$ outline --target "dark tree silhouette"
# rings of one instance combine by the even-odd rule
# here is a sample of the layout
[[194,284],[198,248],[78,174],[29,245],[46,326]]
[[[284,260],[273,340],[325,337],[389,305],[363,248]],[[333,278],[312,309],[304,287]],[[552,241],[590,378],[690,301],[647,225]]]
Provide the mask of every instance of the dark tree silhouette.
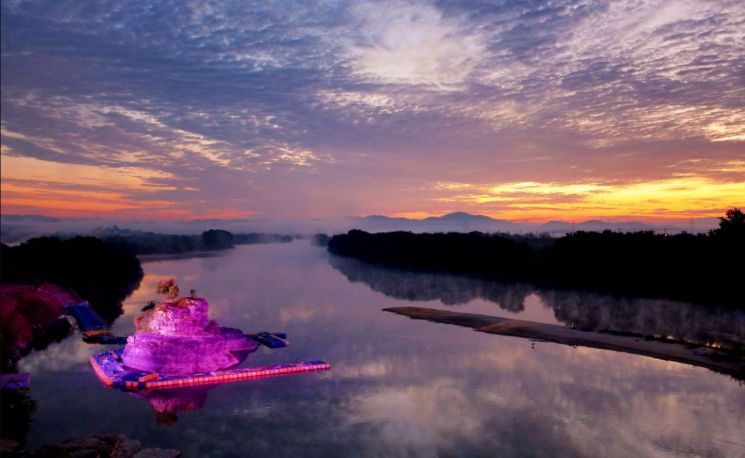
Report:
[[242,234],[233,234],[227,231],[218,229],[211,229],[199,234],[186,235],[182,234],[165,234],[124,229],[115,226],[99,232],[96,236],[108,244],[122,248],[139,255],[162,254],[177,254],[198,251],[212,251],[230,249],[240,244],[281,243],[292,242],[294,238],[290,235],[254,233]]
[[728,237],[745,237],[745,215],[739,208],[733,208],[728,210],[727,211],[725,217],[720,218],[719,228],[714,231],[714,235]]
[[3,283],[50,283],[71,288],[82,298],[89,301],[91,305],[104,320],[111,322],[122,313],[121,302],[139,286],[143,273],[139,260],[132,253],[121,247],[112,245],[92,237],[77,237],[67,240],[51,237],[42,237],[29,240],[25,243],[15,247],[2,246],[2,260],[1,269]]
[[558,288],[578,288],[630,296],[656,297],[687,300],[707,304],[745,306],[745,299],[740,288],[734,287],[742,282],[743,272],[742,261],[745,257],[745,220],[740,210],[732,209],[721,219],[720,228],[708,234],[655,234],[651,232],[622,233],[610,232],[576,232],[557,239],[510,237],[480,233],[416,234],[408,232],[377,233],[373,234],[358,230],[334,236],[327,242],[330,253],[352,257],[378,265],[425,272],[440,272],[531,283]]
[[225,249],[234,247],[234,237],[232,233],[222,230],[211,229],[202,233],[201,238],[204,249],[213,250]]

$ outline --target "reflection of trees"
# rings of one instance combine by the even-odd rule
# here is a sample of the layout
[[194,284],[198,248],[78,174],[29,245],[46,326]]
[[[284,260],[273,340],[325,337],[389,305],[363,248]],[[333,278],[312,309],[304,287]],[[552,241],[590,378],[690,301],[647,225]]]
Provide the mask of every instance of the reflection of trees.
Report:
[[552,308],[557,319],[575,328],[593,331],[613,331],[668,338],[699,344],[706,344],[720,346],[741,351],[745,350],[745,311],[705,307],[676,301],[653,299],[630,299],[592,293],[581,293],[574,291],[556,291],[546,290],[538,292],[544,303]]
[[557,319],[571,327],[591,331],[611,331],[669,338],[745,351],[745,311],[698,306],[693,304],[668,300],[625,298],[594,293],[569,290],[540,290],[524,284],[507,284],[494,281],[444,274],[422,273],[385,268],[346,257],[330,256],[332,266],[346,276],[349,281],[365,283],[373,290],[393,298],[414,301],[427,301],[438,300],[447,305],[460,305],[479,298],[497,304],[500,308],[513,312],[523,312],[525,298],[534,291],[539,295],[546,306],[552,308]]
[[497,304],[503,309],[513,312],[523,311],[525,298],[533,291],[529,286],[518,284],[506,284],[494,281],[444,274],[422,273],[405,271],[386,268],[343,257],[331,256],[330,261],[332,266],[343,274],[352,282],[363,282],[373,290],[394,298],[415,301],[427,301],[438,300],[447,305],[461,305],[476,299],[483,299]]

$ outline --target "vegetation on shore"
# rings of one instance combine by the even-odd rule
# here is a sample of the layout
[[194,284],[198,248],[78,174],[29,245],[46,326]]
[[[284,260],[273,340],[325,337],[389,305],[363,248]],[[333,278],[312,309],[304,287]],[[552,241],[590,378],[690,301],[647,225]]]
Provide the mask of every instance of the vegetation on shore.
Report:
[[96,235],[107,244],[120,247],[132,253],[139,255],[162,254],[176,254],[199,251],[215,251],[233,248],[237,245],[246,244],[291,242],[294,237],[287,235],[254,233],[244,234],[234,234],[228,231],[217,229],[211,229],[198,234],[185,235],[181,234],[164,234],[149,232],[123,230],[116,227]]
[[388,267],[425,272],[437,272],[513,281],[520,281],[553,287],[579,288],[631,296],[662,297],[711,304],[744,306],[742,292],[735,286],[741,282],[742,261],[745,257],[745,218],[740,210],[732,209],[721,219],[720,228],[707,234],[656,234],[652,232],[619,233],[615,232],[576,232],[557,239],[536,240],[536,238],[487,234],[476,232],[464,233],[415,234],[408,232],[396,232],[371,234],[357,229],[332,237],[328,243],[328,250],[333,253]]
[[[69,334],[70,328],[66,320],[60,319],[62,305],[57,296],[66,296],[65,304],[86,299],[98,314],[110,324],[122,313],[121,302],[139,286],[143,273],[137,254],[168,254],[195,251],[212,251],[233,248],[235,244],[288,242],[294,239],[290,236],[252,233],[235,235],[225,230],[208,230],[199,235],[180,235],[160,234],[111,228],[93,237],[76,236],[71,238],[43,237],[31,239],[20,245],[11,247],[3,244],[1,250],[2,261],[0,275],[2,282],[0,311],[2,338],[2,372],[12,372],[18,360],[33,349],[45,348],[50,342],[60,340]],[[38,292],[35,285],[44,285]],[[5,287],[11,283],[22,286]],[[46,296],[39,291],[47,291]],[[48,291],[60,291],[53,294]]]
[[287,243],[292,242],[294,239],[293,235],[281,234],[249,233],[247,234],[235,234],[234,238],[234,242],[236,245],[247,244],[276,243]]
[[155,254],[175,254],[196,251],[213,251],[233,248],[235,243],[233,234],[227,231],[219,230],[209,230],[199,234],[192,235],[172,234],[162,234],[149,232],[131,231],[116,231],[99,235],[98,237],[107,244],[118,247],[131,253],[140,255]]
[[129,251],[117,245],[108,243],[93,237],[75,237],[67,240],[51,237],[42,237],[30,240],[18,246],[10,247],[5,245],[1,246],[2,265],[1,272],[2,283],[39,284],[50,283],[72,289],[82,299],[88,301],[96,312],[107,322],[111,322],[122,313],[121,302],[138,287],[143,277],[143,271],[137,257]]

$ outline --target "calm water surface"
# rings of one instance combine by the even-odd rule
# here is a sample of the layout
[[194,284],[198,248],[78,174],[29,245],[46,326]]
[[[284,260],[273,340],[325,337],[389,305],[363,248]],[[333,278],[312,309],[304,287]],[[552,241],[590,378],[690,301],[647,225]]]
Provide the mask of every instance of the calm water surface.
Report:
[[21,361],[20,370],[32,373],[31,396],[38,402],[28,446],[37,446],[91,433],[122,432],[150,447],[180,448],[187,456],[503,456],[745,456],[745,384],[702,368],[608,351],[580,348],[479,333],[466,328],[414,320],[380,311],[385,307],[413,305],[506,316],[591,329],[612,329],[734,346],[744,343],[745,318],[733,312],[712,312],[689,305],[660,301],[628,301],[569,292],[535,291],[526,286],[497,284],[441,275],[411,274],[370,267],[352,260],[331,257],[322,249],[301,240],[290,244],[242,246],[216,257],[145,262],[142,286],[124,303],[125,313],[114,325],[116,335],[133,333],[132,319],[146,302],[156,298],[155,285],[161,279],[175,277],[184,292],[194,287],[211,303],[211,317],[221,324],[249,331],[287,331],[292,346],[277,350],[261,349],[249,357],[244,366],[322,359],[333,365],[328,372],[235,383],[188,391],[162,392],[150,398],[103,388],[89,367],[86,357],[102,347],[83,343],[77,334]]

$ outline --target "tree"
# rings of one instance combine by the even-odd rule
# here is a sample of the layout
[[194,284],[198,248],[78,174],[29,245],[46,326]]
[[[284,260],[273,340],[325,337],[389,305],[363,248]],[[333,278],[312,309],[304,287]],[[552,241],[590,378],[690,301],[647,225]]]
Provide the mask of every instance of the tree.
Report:
[[233,234],[227,231],[211,229],[210,230],[203,232],[201,237],[204,247],[209,250],[216,250],[230,248],[234,248],[234,239]]
[[728,210],[727,211],[725,217],[720,217],[719,229],[715,230],[715,235],[729,237],[745,237],[745,215],[739,208],[733,208]]

